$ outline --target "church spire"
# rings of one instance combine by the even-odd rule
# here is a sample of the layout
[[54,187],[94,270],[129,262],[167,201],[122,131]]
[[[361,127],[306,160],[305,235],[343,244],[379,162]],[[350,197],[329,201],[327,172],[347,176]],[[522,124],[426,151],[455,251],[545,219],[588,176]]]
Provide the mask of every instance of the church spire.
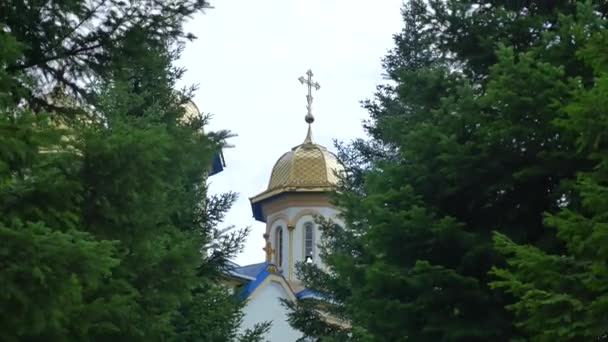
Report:
[[314,117],[312,113],[312,101],[313,103],[312,88],[319,91],[320,87],[320,83],[312,81],[313,74],[310,68],[306,73],[306,79],[303,75],[297,79],[303,84],[307,85],[308,93],[306,97],[307,101],[307,113],[304,120],[308,123],[308,131],[304,143],[307,144],[307,143],[312,144],[312,138],[311,125],[314,121]]

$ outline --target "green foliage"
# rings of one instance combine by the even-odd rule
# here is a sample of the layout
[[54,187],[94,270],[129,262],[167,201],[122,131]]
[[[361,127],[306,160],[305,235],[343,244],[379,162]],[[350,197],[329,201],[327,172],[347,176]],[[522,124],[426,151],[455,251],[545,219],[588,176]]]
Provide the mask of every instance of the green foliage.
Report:
[[[14,100],[26,101],[36,108],[43,108],[56,111],[58,107],[44,96],[53,87],[58,86],[77,98],[86,99],[95,95],[90,92],[90,86],[101,79],[106,81],[111,79],[111,65],[117,57],[124,53],[121,43],[135,27],[145,31],[147,38],[158,42],[191,39],[195,38],[183,30],[183,21],[197,11],[209,7],[208,2],[204,0],[100,0],[84,1],[80,0],[38,1],[11,0],[0,3],[0,26],[4,35],[8,31],[21,48],[20,58],[8,61],[2,68],[8,72],[5,76],[17,82],[21,72],[33,76],[30,83],[13,82],[11,91],[17,96]],[[132,48],[131,52],[141,58],[151,58],[146,50]]]
[[[246,303],[236,297],[228,294],[228,289],[216,286],[215,283],[203,283],[193,291],[193,300],[189,303],[180,309],[180,314],[176,321],[176,326],[179,332],[179,339],[186,341],[203,341],[218,342],[229,341],[252,342],[265,342],[264,336],[270,327],[270,323],[266,322],[257,324],[253,329],[249,329],[238,335],[235,329],[235,324],[239,324],[243,317],[242,306]],[[214,312],[214,315],[209,315],[209,312]]]
[[[392,84],[379,87],[374,100],[363,102],[372,117],[365,125],[370,137],[340,148],[347,173],[334,201],[343,211],[342,223],[324,225],[323,257],[328,272],[302,264],[300,272],[306,286],[325,295],[326,304],[292,306],[291,323],[309,337],[322,341],[503,341],[538,338],[535,329],[556,327],[568,333],[550,335],[555,341],[569,334],[581,340],[593,335],[578,335],[576,323],[570,329],[565,320],[543,321],[554,318],[541,311],[526,326],[530,310],[541,307],[529,301],[518,302],[518,296],[530,295],[530,285],[520,279],[532,277],[545,285],[565,271],[554,269],[567,261],[542,257],[543,253],[563,253],[562,235],[551,230],[564,207],[577,208],[590,197],[578,194],[577,174],[596,174],[598,162],[581,153],[580,136],[592,135],[587,146],[601,146],[606,126],[590,119],[605,106],[605,89],[596,91],[604,96],[582,96],[597,81],[592,65],[606,63],[605,51],[589,41],[606,39],[597,35],[605,30],[606,5],[579,2],[427,1],[410,1],[404,6],[404,30],[395,37],[396,47],[385,60],[385,68]],[[578,308],[586,307],[580,298],[565,298],[561,289],[554,300]],[[344,326],[331,325],[319,316],[323,310],[349,323]],[[505,254],[517,256],[508,270],[494,271],[505,265]],[[510,241],[534,247],[519,254]],[[600,182],[590,184],[598,204]],[[566,289],[582,279],[563,279]],[[573,112],[585,112],[578,116],[576,128],[572,123]],[[578,223],[568,226],[586,237]],[[505,282],[492,283],[498,275]],[[559,311],[561,304],[546,309]],[[605,325],[599,317],[594,324]],[[595,318],[606,314],[597,310]]]
[[580,171],[571,195],[563,198],[561,212],[548,214],[545,219],[546,224],[557,231],[557,237],[566,245],[562,253],[553,253],[529,245],[517,244],[505,236],[498,233],[495,237],[496,248],[508,258],[507,267],[495,268],[493,272],[499,280],[493,281],[492,286],[506,291],[516,297],[517,301],[509,306],[516,316],[520,327],[535,341],[573,341],[606,339],[608,332],[608,277],[606,241],[608,237],[608,160],[606,132],[608,125],[607,99],[608,89],[608,65],[606,61],[608,31],[604,30],[594,34],[588,43],[580,48],[578,55],[593,67],[596,78],[589,87],[580,87],[575,90],[573,101],[561,109],[566,116],[558,122],[564,130],[576,133],[579,153],[594,165],[592,170]]
[[[310,337],[321,338],[327,342],[352,340],[357,341],[371,341],[364,330],[348,327],[350,315],[344,303],[352,294],[349,284],[360,275],[355,264],[350,262],[349,257],[357,257],[362,246],[357,246],[358,242],[351,233],[352,231],[318,216],[317,224],[323,231],[321,248],[322,258],[333,270],[339,267],[349,268],[349,272],[341,272],[329,273],[311,264],[300,263],[296,264],[296,270],[299,278],[306,285],[307,289],[323,295],[322,299],[308,299],[295,302],[283,299],[283,304],[289,309],[288,316],[288,323],[303,332],[305,336],[301,338],[301,342],[310,341]],[[337,324],[326,319],[327,315],[341,324]]]
[[259,341],[269,325],[265,324],[238,335],[242,306],[220,283],[221,267],[241,249],[248,230],[220,230],[224,215],[237,197],[232,193],[208,197],[206,175],[213,156],[231,135],[225,131],[203,135],[204,117],[185,119],[182,106],[191,95],[191,89],[175,90],[175,86],[184,71],[171,66],[182,48],[184,18],[207,5],[204,1],[177,0],[173,1],[50,1],[34,2],[12,1],[0,3],[0,240],[0,283],[4,289],[0,297],[0,340],[5,341],[214,341]]
[[74,339],[85,338],[87,330],[99,327],[98,317],[101,312],[115,313],[116,308],[94,299],[90,296],[100,289],[113,270],[120,262],[114,242],[96,238],[91,234],[81,229],[78,212],[82,187],[77,180],[78,162],[71,153],[40,153],[41,147],[62,145],[58,132],[48,125],[44,117],[35,117],[26,112],[14,118],[5,111],[1,117],[0,204],[3,213],[0,223],[0,234],[2,240],[0,278],[4,289],[0,298],[0,305],[3,309],[0,316],[1,340],[18,341],[33,339],[67,340],[67,329]]

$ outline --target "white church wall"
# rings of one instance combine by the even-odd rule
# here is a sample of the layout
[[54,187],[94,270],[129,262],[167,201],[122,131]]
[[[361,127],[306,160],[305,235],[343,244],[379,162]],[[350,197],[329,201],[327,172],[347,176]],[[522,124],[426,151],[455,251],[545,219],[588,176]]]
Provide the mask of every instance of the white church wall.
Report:
[[[313,262],[322,267],[324,267],[321,261],[318,245],[321,241],[322,232],[314,222],[314,216],[318,214],[326,218],[337,220],[338,210],[328,207],[291,207],[269,215],[268,220],[270,224],[269,230],[273,244],[273,248],[277,248],[276,235],[276,230],[278,226],[283,227],[284,233],[283,243],[284,253],[282,265],[280,267],[285,277],[289,279],[297,279],[295,268],[295,264],[305,260],[305,240],[304,227],[307,222],[312,222],[315,228],[313,235],[314,240],[313,253]],[[293,238],[290,250],[288,225],[287,220],[290,224],[294,224],[295,228],[291,234],[293,234]],[[292,264],[290,266],[290,252]]]
[[244,317],[243,322],[240,328],[242,332],[246,329],[251,328],[257,323],[268,321],[272,321],[272,325],[266,336],[269,342],[290,342],[295,341],[303,335],[300,332],[292,328],[286,320],[288,311],[281,303],[280,298],[290,298],[284,287],[279,282],[268,280],[267,285],[263,284],[253,293],[244,309]]
[[[273,221],[270,231],[270,236],[272,247],[276,250],[273,256],[273,262],[282,270],[287,270],[289,266],[289,234],[288,223],[286,219],[280,218]],[[277,240],[277,228],[281,228],[283,232],[283,239],[282,243],[283,247],[283,252],[282,261],[280,265],[278,263],[276,259],[278,252],[280,246]]]

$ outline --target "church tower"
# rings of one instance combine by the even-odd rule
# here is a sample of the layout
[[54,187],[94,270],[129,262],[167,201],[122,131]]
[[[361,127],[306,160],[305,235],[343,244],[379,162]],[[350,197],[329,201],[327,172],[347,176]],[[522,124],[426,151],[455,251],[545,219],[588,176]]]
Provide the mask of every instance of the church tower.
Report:
[[308,124],[308,131],[303,143],[292,148],[281,156],[273,167],[267,189],[250,199],[254,218],[267,224],[264,232],[266,261],[275,265],[286,280],[292,283],[297,282],[294,265],[299,262],[310,262],[322,265],[317,246],[320,242],[322,232],[315,222],[315,217],[320,216],[336,220],[338,212],[330,203],[329,194],[335,187],[339,179],[337,174],[344,169],[335,155],[322,146],[313,142],[311,125],[315,121],[312,112],[312,89],[320,89],[319,83],[312,81],[313,73],[309,70],[306,78],[300,77],[300,82],[308,86],[306,123]]
[[247,265],[233,264],[226,273],[226,285],[233,290],[238,297],[246,301],[241,330],[249,329],[261,322],[273,322],[265,338],[272,342],[288,342],[295,341],[302,337],[302,333],[291,327],[288,322],[288,311],[282,301],[302,301],[323,299],[322,295],[304,287],[297,278],[295,266],[298,262],[311,262],[323,267],[318,248],[323,233],[314,220],[317,216],[338,221],[338,210],[330,202],[330,194],[335,188],[339,180],[339,174],[344,169],[335,155],[313,141],[311,124],[315,121],[312,112],[312,89],[318,90],[321,86],[312,80],[313,73],[309,70],[299,81],[308,87],[306,121],[308,130],[303,142],[289,150],[280,157],[273,167],[267,187],[264,191],[250,199],[253,215],[256,220],[267,224],[263,235],[265,240],[265,262]]

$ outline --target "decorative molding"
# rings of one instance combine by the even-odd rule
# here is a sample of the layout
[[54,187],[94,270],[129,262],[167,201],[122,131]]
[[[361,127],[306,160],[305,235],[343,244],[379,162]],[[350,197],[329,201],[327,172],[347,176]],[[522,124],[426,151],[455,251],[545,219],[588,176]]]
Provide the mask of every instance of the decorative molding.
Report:
[[313,216],[313,224],[314,222],[314,216],[322,216],[319,210],[313,209],[302,209],[304,210],[300,210],[290,222],[289,224],[295,225],[296,227],[301,218],[302,218],[306,216]]
[[[329,196],[326,194],[293,194],[277,199],[275,203],[266,203],[264,210],[272,209],[268,216],[271,217],[266,226],[266,231],[264,238],[272,241],[272,256],[277,264],[278,262],[278,254],[281,246],[277,240],[277,232],[275,228],[280,225],[283,229],[283,251],[281,265],[277,265],[278,269],[282,270],[285,278],[291,281],[295,281],[295,261],[304,260],[306,248],[305,230],[303,227],[301,233],[296,230],[298,224],[304,227],[301,219],[305,218],[313,224],[313,260],[316,259],[318,238],[318,226],[314,222],[314,217],[319,216],[324,216],[321,212],[326,209],[338,210],[329,204]],[[302,252],[295,253],[295,246],[296,242],[302,250]],[[301,238],[301,242],[296,241],[296,238]],[[330,210],[329,216],[333,216]],[[288,261],[288,265],[284,264]],[[287,252],[284,251],[287,247]]]
[[277,222],[281,220],[283,220],[286,226],[289,226],[290,222],[290,220],[289,216],[283,213],[279,213],[270,221],[269,222],[266,227],[266,233],[269,237],[270,236],[273,225]]

